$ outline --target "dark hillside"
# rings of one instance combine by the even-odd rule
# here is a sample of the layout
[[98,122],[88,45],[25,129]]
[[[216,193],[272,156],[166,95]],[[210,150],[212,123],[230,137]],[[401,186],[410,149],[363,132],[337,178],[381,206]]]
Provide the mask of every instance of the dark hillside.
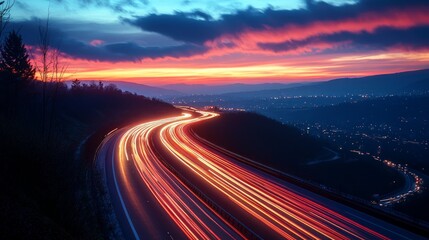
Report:
[[[200,136],[215,144],[253,160],[280,170],[284,172],[312,182],[326,186],[337,192],[354,195],[371,201],[375,195],[383,195],[400,188],[404,182],[402,177],[399,173],[388,168],[379,162],[343,151],[336,150],[336,148],[302,133],[295,128],[254,113],[223,113],[219,117],[194,125],[194,131]],[[334,152],[327,149],[333,149],[338,152],[338,157]]]
[[195,125],[194,129],[198,135],[211,141],[216,144],[239,154],[250,158],[259,160],[266,164],[278,166],[297,166],[305,163],[305,161],[317,157],[324,152],[322,143],[306,135],[302,135],[300,131],[296,128],[281,124],[281,123],[260,115],[252,113],[223,113],[217,118]]
[[112,85],[104,86],[102,84],[76,85],[71,89],[67,89],[62,83],[48,83],[44,86],[40,81],[21,82],[3,77],[0,81],[0,152],[1,156],[0,185],[3,192],[0,198],[0,239],[65,239],[69,238],[84,239],[103,239],[100,221],[90,200],[92,188],[88,185],[92,162],[92,155],[78,157],[86,151],[83,144],[89,136],[97,136],[90,139],[91,145],[88,151],[92,153],[104,134],[114,128],[118,128],[136,121],[168,115],[180,114],[173,106],[156,100],[123,92]]

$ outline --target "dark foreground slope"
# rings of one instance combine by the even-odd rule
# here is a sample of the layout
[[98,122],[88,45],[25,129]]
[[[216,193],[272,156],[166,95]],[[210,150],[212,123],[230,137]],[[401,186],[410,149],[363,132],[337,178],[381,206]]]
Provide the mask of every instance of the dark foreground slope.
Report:
[[200,136],[209,140],[236,153],[246,156],[252,159],[259,160],[263,163],[273,165],[277,167],[294,167],[305,163],[306,160],[316,158],[324,152],[322,143],[306,135],[303,135],[298,129],[288,126],[254,113],[223,113],[220,117],[195,125],[194,129]]
[[402,186],[403,182],[402,176],[378,162],[367,158],[336,150],[334,146],[330,146],[307,135],[294,128],[262,116],[251,113],[223,113],[220,117],[195,125],[194,130],[198,135],[222,147],[251,159],[304,179],[330,187],[339,192],[350,194],[369,200],[374,198],[374,196],[386,194]]
[[0,196],[0,239],[102,239],[104,230],[96,210],[96,205],[91,198],[91,181],[89,177],[92,164],[92,153],[103,136],[113,128],[120,127],[133,122],[167,115],[178,114],[177,110],[171,105],[155,100],[123,92],[112,86],[97,84],[78,86],[69,91],[62,83],[41,85],[38,81],[28,82],[8,81],[0,78],[0,185],[2,192]]

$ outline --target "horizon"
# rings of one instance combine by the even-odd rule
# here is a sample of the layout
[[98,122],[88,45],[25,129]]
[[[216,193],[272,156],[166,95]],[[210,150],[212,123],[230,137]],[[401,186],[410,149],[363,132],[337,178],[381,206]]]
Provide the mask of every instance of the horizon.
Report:
[[[156,87],[160,88],[171,85],[182,85],[191,86],[196,85],[215,86],[238,85],[242,84],[243,85],[252,85],[275,84],[280,84],[284,85],[297,84],[301,84],[320,83],[343,79],[358,79],[362,78],[379,76],[397,74],[410,72],[421,71],[429,70],[429,68],[422,68],[418,69],[396,72],[390,72],[372,75],[367,75],[355,77],[349,77],[331,78],[323,80],[305,81],[278,82],[271,81],[263,82],[253,82],[249,83],[245,82],[238,82],[216,83],[180,83],[158,84],[147,84],[143,82],[130,81],[118,79],[109,80],[97,79],[78,79],[79,81],[86,82],[109,82],[130,83],[144,85],[152,87]],[[76,79],[67,79],[66,82],[71,82]]]
[[272,1],[270,5],[253,0],[242,4],[238,1],[219,1],[215,3],[208,1],[191,2],[187,1],[171,1],[160,3],[148,1],[121,1],[45,0],[32,3],[17,0],[11,14],[12,18],[7,30],[19,29],[28,48],[33,50],[39,44],[38,27],[44,25],[48,14],[51,43],[61,51],[61,62],[68,66],[67,79],[123,81],[156,86],[178,83],[220,85],[240,82],[245,84],[306,82],[323,81],[346,77],[360,77],[429,68],[429,37],[426,33],[429,28],[429,4],[421,0],[401,1],[380,1],[375,3],[368,0],[352,1],[298,1]]

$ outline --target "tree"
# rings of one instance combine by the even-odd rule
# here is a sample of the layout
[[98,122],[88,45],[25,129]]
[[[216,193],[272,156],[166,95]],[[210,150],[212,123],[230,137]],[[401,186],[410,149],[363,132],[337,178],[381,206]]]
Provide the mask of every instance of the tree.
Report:
[[1,47],[0,52],[1,56],[0,61],[0,71],[5,74],[15,79],[24,80],[33,80],[35,76],[35,68],[31,65],[29,56],[25,47],[23,43],[20,35],[14,31],[11,31],[8,36],[5,42],[4,46]]
[[80,89],[82,87],[81,84],[80,80],[76,79],[74,81],[73,79],[71,86],[71,90],[75,91]]
[[0,40],[1,38],[3,33],[6,27],[6,26],[10,19],[10,11],[15,1],[13,0],[7,0],[5,1],[0,1]]
[[49,25],[49,9],[48,11],[48,15],[45,26],[39,25],[39,31],[40,43],[37,49],[37,57],[34,62],[42,83],[42,100],[41,123],[42,141],[46,149],[50,143],[51,137],[55,123],[58,117],[56,113],[57,98],[59,89],[64,86],[63,81],[68,67],[61,62],[61,53],[59,49],[52,46],[51,43]]

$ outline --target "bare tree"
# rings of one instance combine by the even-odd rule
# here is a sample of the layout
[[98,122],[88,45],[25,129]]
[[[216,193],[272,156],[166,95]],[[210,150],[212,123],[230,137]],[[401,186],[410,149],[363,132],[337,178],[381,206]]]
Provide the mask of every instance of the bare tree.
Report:
[[15,2],[15,0],[9,0],[5,1],[0,1],[0,40],[1,38],[3,33],[10,19],[10,11],[12,8]]
[[54,122],[56,119],[56,113],[58,98],[58,92],[59,88],[63,85],[63,83],[67,69],[67,64],[61,63],[61,53],[58,49],[54,48],[55,49],[50,49],[50,55],[52,64],[51,71],[50,79],[49,80],[53,88],[51,92],[50,101],[51,101],[49,113],[49,118],[48,123],[49,121],[48,130],[47,140],[49,143],[53,130]]
[[40,43],[36,50],[35,63],[36,68],[42,83],[42,122],[41,128],[43,140],[46,144],[49,144],[51,138],[53,125],[55,120],[55,112],[57,101],[59,87],[62,85],[65,78],[65,74],[67,70],[67,64],[61,63],[61,53],[59,49],[52,46],[51,39],[49,33],[49,13],[45,24],[39,26],[39,31]]
[[[15,0],[10,0],[4,1],[0,0],[0,47],[3,48],[2,39],[3,33],[10,19],[10,12],[14,4]],[[5,94],[6,98],[6,105],[8,109],[7,113],[9,118],[14,114],[12,113],[14,110],[11,106],[10,102],[11,102],[14,95],[13,94],[11,88],[15,90],[16,88],[12,86],[11,82],[9,82],[6,86],[7,90]],[[3,80],[3,75],[0,79],[1,80]],[[3,58],[1,55],[0,57]]]

